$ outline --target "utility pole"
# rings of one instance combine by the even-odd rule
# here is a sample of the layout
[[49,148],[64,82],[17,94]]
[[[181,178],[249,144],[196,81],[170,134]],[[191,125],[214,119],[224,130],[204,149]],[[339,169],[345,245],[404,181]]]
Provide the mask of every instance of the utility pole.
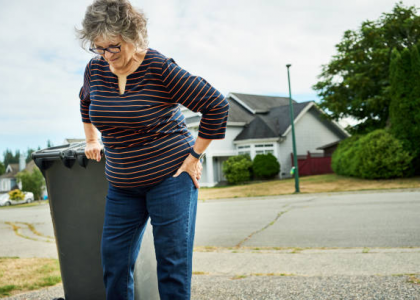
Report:
[[296,142],[295,138],[294,121],[294,113],[292,101],[291,90],[290,78],[289,69],[291,67],[291,63],[286,65],[288,74],[289,94],[289,107],[291,124],[292,132],[293,150],[294,168],[293,170],[295,178],[295,192],[298,193],[300,192],[299,185],[299,177],[298,166],[297,157]]

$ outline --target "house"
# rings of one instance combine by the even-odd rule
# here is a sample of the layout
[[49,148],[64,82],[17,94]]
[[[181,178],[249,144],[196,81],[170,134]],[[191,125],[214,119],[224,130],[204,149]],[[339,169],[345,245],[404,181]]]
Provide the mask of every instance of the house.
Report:
[[[225,140],[214,140],[206,150],[206,156],[203,162],[202,176],[200,182],[201,186],[211,187],[222,181],[226,180],[222,171],[222,164],[231,156],[248,153],[252,159],[258,154],[271,153],[277,158],[281,166],[279,178],[289,178],[292,165],[291,154],[293,152],[289,106],[289,98],[235,93],[229,93],[227,97],[230,107]],[[313,153],[323,153],[316,148],[350,137],[349,133],[336,122],[323,118],[324,112],[318,107],[314,101],[299,102],[293,101],[297,154],[304,155],[309,151]],[[200,118],[200,114],[192,112],[183,107],[183,112],[186,117],[187,126],[196,138],[197,137]]]
[[21,183],[17,181],[16,177],[15,177],[17,173],[25,169],[26,165],[25,158],[24,156],[20,156],[20,158],[19,163],[12,163],[7,165],[6,169],[4,174],[0,176],[0,192],[8,192],[14,189],[20,189],[22,188]]

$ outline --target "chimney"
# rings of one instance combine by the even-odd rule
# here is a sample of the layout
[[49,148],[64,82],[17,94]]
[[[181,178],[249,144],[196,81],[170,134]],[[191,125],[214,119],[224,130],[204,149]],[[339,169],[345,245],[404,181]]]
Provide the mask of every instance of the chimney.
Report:
[[21,170],[25,169],[26,165],[25,159],[24,155],[21,154],[20,156],[19,163],[19,171],[23,171]]

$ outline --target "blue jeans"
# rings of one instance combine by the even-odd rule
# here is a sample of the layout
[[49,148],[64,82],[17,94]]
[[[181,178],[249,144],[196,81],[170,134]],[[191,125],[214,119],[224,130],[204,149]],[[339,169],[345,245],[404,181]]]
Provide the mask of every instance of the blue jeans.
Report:
[[145,227],[150,216],[153,229],[154,242],[157,264],[158,287],[161,300],[190,299],[193,247],[195,227],[198,192],[190,176],[186,171],[175,177],[168,177],[158,184],[151,187],[119,188],[109,185],[108,193],[106,200],[105,215],[101,246],[101,255],[105,287],[106,287],[106,300],[134,300],[134,288],[133,273]]

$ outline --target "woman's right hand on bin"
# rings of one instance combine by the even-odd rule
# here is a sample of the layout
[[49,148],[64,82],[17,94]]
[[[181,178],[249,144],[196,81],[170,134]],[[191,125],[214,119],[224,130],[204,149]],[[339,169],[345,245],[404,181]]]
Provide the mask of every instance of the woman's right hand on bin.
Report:
[[90,142],[86,142],[85,153],[86,157],[89,159],[93,159],[98,161],[98,163],[101,159],[101,151],[103,148],[103,146],[97,141],[88,141]]

